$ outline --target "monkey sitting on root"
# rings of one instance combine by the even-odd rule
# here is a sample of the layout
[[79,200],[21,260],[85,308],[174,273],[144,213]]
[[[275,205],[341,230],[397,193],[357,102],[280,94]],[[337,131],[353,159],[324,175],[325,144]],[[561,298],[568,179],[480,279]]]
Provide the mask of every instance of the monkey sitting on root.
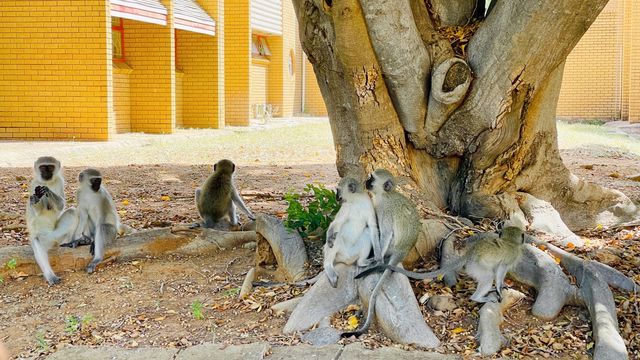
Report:
[[125,233],[129,228],[121,223],[120,218],[116,210],[115,204],[109,192],[102,184],[103,178],[101,173],[95,169],[90,168],[82,171],[78,176],[79,186],[77,191],[78,215],[79,221],[74,233],[74,247],[78,244],[84,244],[88,240],[91,246],[90,251],[94,257],[85,270],[89,273],[93,273],[98,265],[104,258],[105,252],[105,248],[113,242],[117,236]]
[[255,216],[246,206],[233,181],[233,175],[235,171],[235,165],[231,160],[224,159],[217,162],[214,166],[214,173],[209,176],[202,186],[195,191],[195,200],[199,214],[203,220],[201,224],[194,224],[195,227],[202,226],[206,228],[214,228],[223,218],[228,218],[232,226],[236,226],[240,223],[236,211],[236,206],[240,208],[251,220],[255,220]]
[[[356,264],[363,267],[370,265],[373,261],[380,262],[382,259],[377,222],[374,208],[371,200],[358,181],[351,177],[345,177],[339,182],[336,192],[336,198],[341,203],[341,207],[327,230],[327,239],[323,249],[324,261],[324,271],[330,283],[333,287],[337,286],[338,277],[334,267],[334,263],[343,263],[349,265]],[[372,248],[374,252],[374,259],[368,259]]]
[[63,211],[65,204],[64,186],[65,184],[60,161],[50,156],[45,156],[37,159],[34,164],[34,177],[29,188],[29,200],[27,206],[26,219],[30,242],[36,262],[40,268],[47,282],[51,285],[58,284],[60,280],[51,267],[48,256],[48,251],[57,244],[68,242],[77,223],[77,216],[75,208],[70,208]]

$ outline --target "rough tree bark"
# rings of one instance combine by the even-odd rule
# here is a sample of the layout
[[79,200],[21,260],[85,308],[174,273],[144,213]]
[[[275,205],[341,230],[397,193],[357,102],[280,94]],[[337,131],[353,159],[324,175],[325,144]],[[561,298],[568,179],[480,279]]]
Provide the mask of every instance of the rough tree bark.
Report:
[[384,167],[403,177],[437,207],[470,218],[506,218],[522,214],[516,191],[551,203],[571,230],[626,221],[637,216],[637,207],[620,192],[589,184],[573,176],[562,163],[557,147],[555,113],[561,83],[564,60],[606,4],[608,0],[584,0],[497,1],[470,41],[464,58],[456,57],[449,43],[437,30],[445,24],[464,25],[477,9],[473,1],[432,1],[428,11],[424,0],[293,0],[300,26],[302,46],[313,66],[328,110],[336,149],[338,170],[341,175],[351,172],[362,174],[377,167]]
[[[442,210],[470,219],[507,219],[559,236],[563,244],[580,242],[571,232],[600,224],[610,225],[638,218],[639,208],[621,193],[584,182],[572,175],[563,163],[558,150],[555,115],[565,59],[609,0],[552,0],[520,1],[494,0],[484,18],[484,0],[292,0],[297,14],[302,46],[313,66],[328,112],[336,150],[338,173],[361,175],[381,166],[406,179],[402,188],[420,199],[426,212],[445,226],[426,226],[411,259],[433,252],[435,241],[449,233],[451,220]],[[546,318],[555,317],[565,304],[585,305],[592,314],[596,344],[595,358],[626,358],[626,349],[617,332],[612,298],[608,286],[636,289],[634,282],[610,269],[564,255],[562,264],[582,282],[579,290],[570,284],[560,267],[545,253],[533,248],[513,276],[536,288],[539,294],[533,308],[534,315]],[[476,29],[464,51],[454,48],[444,35],[443,26],[467,26],[475,16],[479,23],[467,28]],[[500,317],[498,309],[487,309],[489,329],[483,334],[495,334]],[[451,257],[452,247],[445,241],[443,262]],[[452,274],[445,278],[448,284],[456,281]],[[595,305],[605,302],[605,312]]]

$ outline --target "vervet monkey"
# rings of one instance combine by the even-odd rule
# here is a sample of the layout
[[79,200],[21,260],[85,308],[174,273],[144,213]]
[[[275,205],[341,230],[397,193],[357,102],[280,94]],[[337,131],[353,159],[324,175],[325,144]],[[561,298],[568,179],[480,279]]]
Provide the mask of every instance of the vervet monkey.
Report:
[[[389,171],[382,169],[376,169],[369,177],[366,182],[366,188],[372,193],[374,206],[378,222],[383,258],[389,258],[387,264],[396,266],[402,262],[406,256],[415,245],[418,237],[420,225],[419,217],[415,205],[407,198],[396,191],[396,180]],[[368,330],[373,320],[377,296],[382,286],[391,273],[391,269],[385,269],[383,274],[378,281],[371,294],[369,302],[366,320],[362,327],[354,331],[341,334],[342,337],[359,336]]]
[[[525,238],[524,232],[518,227],[510,226],[502,229],[498,237],[487,237],[473,242],[463,256],[441,269],[425,273],[417,273],[393,266],[383,266],[383,268],[398,272],[415,279],[431,279],[465,267],[465,272],[477,282],[478,286],[471,299],[480,303],[497,300],[487,295],[492,291],[492,287],[495,280],[495,287],[498,297],[497,302],[502,300],[502,290],[506,274],[517,264],[522,255]],[[366,273],[376,270],[370,268]],[[360,277],[364,272],[355,277]]]
[[252,220],[255,220],[255,216],[246,206],[242,198],[236,188],[233,181],[233,174],[235,170],[234,162],[224,159],[217,162],[214,166],[214,172],[205,182],[202,186],[195,191],[195,199],[198,211],[203,221],[203,227],[212,228],[224,217],[228,217],[231,225],[238,225],[239,221],[236,211],[236,205]]
[[76,211],[72,208],[63,211],[65,205],[64,190],[65,183],[61,170],[61,163],[53,157],[45,156],[37,159],[34,164],[34,177],[29,188],[29,196],[26,215],[30,244],[33,250],[35,259],[48,283],[52,285],[59,283],[60,279],[54,272],[49,263],[48,252],[54,245],[69,241],[77,221]]
[[[371,200],[358,181],[351,177],[345,177],[339,182],[336,193],[336,198],[341,204],[340,209],[327,230],[327,240],[323,248],[324,258],[324,270],[332,286],[336,288],[338,277],[334,267],[335,262],[350,265],[355,263],[359,266],[368,266],[373,261],[382,262],[382,257],[375,211]],[[368,260],[372,247],[374,251],[374,259]]]
[[114,201],[108,191],[102,184],[103,177],[98,170],[89,168],[82,171],[79,175],[79,187],[77,191],[78,214],[79,220],[73,239],[85,238],[89,238],[93,239],[91,250],[94,257],[87,267],[87,272],[90,273],[94,272],[97,265],[104,259],[105,247],[115,240],[118,233],[124,231],[124,227],[121,225],[119,216],[116,210]]

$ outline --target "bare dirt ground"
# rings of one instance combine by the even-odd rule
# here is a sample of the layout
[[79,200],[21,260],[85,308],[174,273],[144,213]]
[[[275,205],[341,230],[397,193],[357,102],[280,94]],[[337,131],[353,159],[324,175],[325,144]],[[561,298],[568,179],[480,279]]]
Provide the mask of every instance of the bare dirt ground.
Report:
[[[273,314],[268,306],[301,294],[306,289],[287,286],[256,290],[248,299],[238,300],[237,293],[245,274],[254,263],[254,251],[242,248],[222,252],[214,257],[177,257],[149,258],[136,261],[107,263],[91,276],[81,272],[62,272],[63,283],[49,288],[40,276],[9,278],[0,284],[0,341],[5,342],[13,354],[25,358],[40,357],[68,344],[110,344],[125,347],[145,346],[184,347],[208,341],[232,344],[265,340],[279,346],[300,343],[298,336],[284,336],[281,332],[287,316]],[[158,165],[101,166],[107,186],[115,200],[124,222],[138,229],[159,227],[196,221],[197,214],[193,200],[193,191],[210,173],[212,165]],[[510,344],[501,354],[515,358],[541,358],[586,359],[593,344],[588,314],[585,309],[566,307],[557,319],[547,322],[533,318],[529,312],[535,291],[513,284],[528,297],[509,311],[502,333],[510,339]],[[236,182],[253,212],[283,215],[286,205],[281,196],[288,190],[301,191],[305,184],[315,182],[333,186],[339,179],[330,153],[318,155],[314,147],[298,148],[293,145],[286,150],[293,157],[317,156],[319,164],[285,165],[287,161],[251,163],[251,157],[260,158],[260,152],[243,151]],[[472,358],[476,347],[474,338],[479,307],[467,299],[475,287],[468,279],[459,283],[455,289],[449,289],[439,282],[414,282],[416,296],[453,293],[458,309],[446,312],[423,309],[424,317],[444,344],[438,351],[463,354]],[[640,184],[624,178],[640,170],[640,156],[609,148],[580,148],[562,151],[564,160],[577,176],[623,191],[635,201],[640,203]],[[610,264],[640,282],[640,227],[610,234],[594,231],[585,233],[597,246],[581,254]],[[22,215],[26,202],[26,185],[32,174],[29,167],[0,168],[0,213]],[[640,357],[640,301],[637,297],[615,292],[620,326],[632,358]],[[23,218],[0,217],[0,246],[28,245]],[[70,204],[75,202],[76,176],[83,167],[65,167],[64,174],[68,180],[67,197]],[[370,347],[393,344],[374,330],[358,340]],[[344,327],[353,310],[336,315],[335,323]],[[204,319],[196,319],[198,303]]]

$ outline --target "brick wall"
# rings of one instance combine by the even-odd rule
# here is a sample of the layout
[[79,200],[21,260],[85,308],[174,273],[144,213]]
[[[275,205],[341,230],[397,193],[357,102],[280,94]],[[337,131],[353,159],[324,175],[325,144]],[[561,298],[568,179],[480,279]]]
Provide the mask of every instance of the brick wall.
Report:
[[250,84],[249,71],[251,58],[250,49],[250,42],[251,36],[250,23],[249,0],[227,0],[224,4],[224,47],[225,55],[224,59],[225,95],[225,120],[227,125],[248,125],[250,109]]
[[130,79],[131,109],[131,129],[136,132],[159,133],[172,133],[175,126],[175,102],[174,39],[174,33],[172,23],[172,6],[169,1],[162,1],[169,12],[167,26],[164,26],[125,19],[123,19],[127,62],[133,69]]
[[561,92],[557,110],[558,118],[580,118],[617,119],[621,118],[622,97],[623,35],[622,37],[624,0],[611,0],[567,58]]
[[217,84],[218,80],[217,65],[217,39],[211,36],[185,31],[177,30],[179,66],[183,74],[182,86],[183,96],[182,100],[184,116],[183,126],[189,128],[219,128],[218,115],[218,89]]
[[123,64],[114,63],[113,72],[113,89],[114,107],[113,109],[117,133],[131,132],[131,113],[130,90],[130,75],[132,71],[129,67]]
[[305,97],[304,112],[314,116],[326,116],[327,112],[325,104],[320,91],[312,64],[305,58],[304,62],[305,64]]
[[294,112],[294,104],[296,77],[300,75],[300,69],[296,69],[295,64],[296,39],[298,39],[297,22],[292,1],[283,0],[282,5],[283,30],[282,41],[282,61],[281,65],[282,71],[282,99],[279,105],[280,109],[279,116],[292,116]]
[[[253,59],[250,69],[251,84],[250,91],[250,103],[252,110],[254,105],[266,104],[268,101],[267,89],[269,78],[268,76],[269,72],[269,61],[261,59]],[[251,116],[256,116],[252,112]]]
[[182,71],[176,70],[175,79],[175,100],[176,108],[175,106],[176,119],[175,121],[176,127],[191,127],[184,124],[184,102],[183,104],[184,99],[183,84],[184,74]]
[[109,136],[109,127],[113,125],[113,113],[108,109],[111,102],[111,22],[108,12],[109,1],[105,0],[65,1],[23,1],[1,0],[0,8],[0,139],[69,139],[106,140]]
[[628,0],[632,5],[630,6],[631,14],[628,15],[631,19],[629,26],[630,26],[630,42],[629,40],[630,50],[629,74],[628,101],[629,107],[628,114],[629,122],[634,123],[640,123],[640,39],[640,2],[636,0]]

